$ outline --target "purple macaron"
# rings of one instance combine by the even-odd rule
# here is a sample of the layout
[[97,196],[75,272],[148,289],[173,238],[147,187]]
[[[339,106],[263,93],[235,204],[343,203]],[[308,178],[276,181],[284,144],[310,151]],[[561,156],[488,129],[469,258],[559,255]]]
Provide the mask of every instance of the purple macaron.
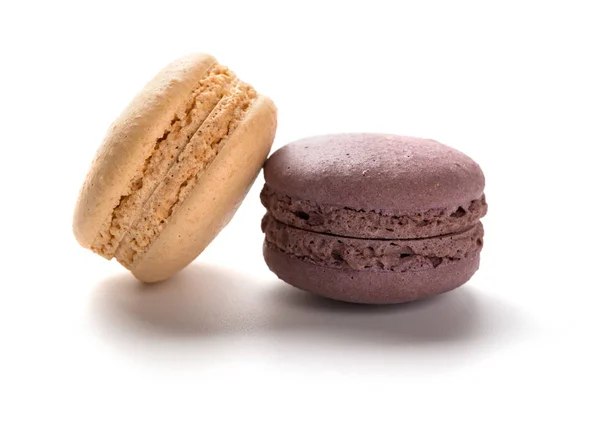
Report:
[[274,153],[265,164],[265,185],[260,196],[267,212],[261,225],[265,234],[264,256],[268,266],[279,278],[296,287],[325,297],[357,303],[380,304],[400,303],[420,299],[451,290],[465,283],[478,269],[483,240],[483,229],[480,219],[488,212],[484,192],[485,178],[478,164],[461,152],[432,140],[384,134],[336,134],[303,139],[285,146]]

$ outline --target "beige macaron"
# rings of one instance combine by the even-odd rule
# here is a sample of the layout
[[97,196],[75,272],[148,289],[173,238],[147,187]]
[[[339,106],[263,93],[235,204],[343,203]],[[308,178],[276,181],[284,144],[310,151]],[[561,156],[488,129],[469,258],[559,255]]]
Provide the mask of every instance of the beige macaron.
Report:
[[83,185],[75,208],[73,230],[78,243],[108,259],[115,258],[142,281],[151,282],[167,279],[195,259],[231,219],[259,172],[270,150],[276,131],[276,108],[272,101],[238,79],[234,73],[207,54],[192,54],[171,63],[146,85],[111,126],[94,159]]

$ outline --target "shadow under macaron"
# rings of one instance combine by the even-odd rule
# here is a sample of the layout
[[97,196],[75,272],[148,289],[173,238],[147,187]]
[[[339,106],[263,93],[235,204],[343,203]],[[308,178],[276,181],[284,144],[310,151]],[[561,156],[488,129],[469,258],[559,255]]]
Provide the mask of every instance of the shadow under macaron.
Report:
[[125,272],[111,277],[99,283],[91,300],[92,321],[109,335],[115,337],[130,337],[169,339],[191,338],[198,339],[234,333],[243,333],[256,329],[253,298],[253,285],[240,275],[212,267],[195,263],[166,281],[151,283],[142,283],[131,274]]
[[273,289],[270,295],[287,313],[274,320],[274,327],[283,330],[326,334],[333,339],[351,339],[358,341],[392,345],[436,343],[466,344],[473,343],[486,338],[484,322],[489,319],[484,311],[486,302],[479,295],[466,287],[428,299],[393,305],[377,305],[353,304],[324,298],[289,287],[281,286]]
[[452,346],[463,350],[496,339],[509,338],[523,328],[522,318],[518,312],[468,284],[456,290],[429,299],[402,304],[381,306],[353,304],[325,299],[293,288],[278,280],[266,281],[258,277],[200,263],[195,263],[168,281],[144,285],[128,274],[120,274],[100,282],[92,298],[92,319],[106,337],[122,341],[185,340],[205,341],[210,338],[253,336],[270,339],[276,345],[293,344],[296,337],[306,343],[347,346],[392,346],[396,347],[420,345]]

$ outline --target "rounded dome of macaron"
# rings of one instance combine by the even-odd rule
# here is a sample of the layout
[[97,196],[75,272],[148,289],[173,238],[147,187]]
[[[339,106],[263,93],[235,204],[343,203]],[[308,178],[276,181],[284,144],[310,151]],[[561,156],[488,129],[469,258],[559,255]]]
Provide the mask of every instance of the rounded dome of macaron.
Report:
[[304,139],[288,144],[274,153],[265,164],[265,179],[271,189],[297,199],[309,199],[320,204],[339,205],[348,208],[379,211],[390,214],[414,214],[437,208],[468,206],[470,202],[482,196],[485,183],[484,176],[478,164],[465,154],[433,140],[405,136],[361,133],[318,136]]

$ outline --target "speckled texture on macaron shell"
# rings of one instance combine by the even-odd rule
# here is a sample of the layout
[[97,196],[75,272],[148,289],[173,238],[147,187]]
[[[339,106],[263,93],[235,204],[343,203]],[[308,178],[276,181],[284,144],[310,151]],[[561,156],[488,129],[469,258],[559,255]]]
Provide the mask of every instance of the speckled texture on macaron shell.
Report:
[[309,200],[317,204],[341,206],[357,210],[373,211],[397,215],[413,215],[433,209],[455,208],[469,204],[482,196],[485,183],[484,176],[479,166],[465,154],[433,140],[383,134],[341,134],[319,136],[291,143],[273,153],[265,165],[265,181],[275,193],[288,196],[294,199]]
[[313,137],[288,144],[274,153],[263,167],[266,182],[260,197],[268,212],[263,220],[265,239],[263,251],[268,267],[283,280],[294,286],[329,298],[360,303],[397,303],[423,298],[453,289],[466,282],[478,268],[480,252],[483,245],[483,228],[479,220],[488,212],[483,189],[486,181],[479,166],[465,154],[432,140],[383,134],[340,134]]

